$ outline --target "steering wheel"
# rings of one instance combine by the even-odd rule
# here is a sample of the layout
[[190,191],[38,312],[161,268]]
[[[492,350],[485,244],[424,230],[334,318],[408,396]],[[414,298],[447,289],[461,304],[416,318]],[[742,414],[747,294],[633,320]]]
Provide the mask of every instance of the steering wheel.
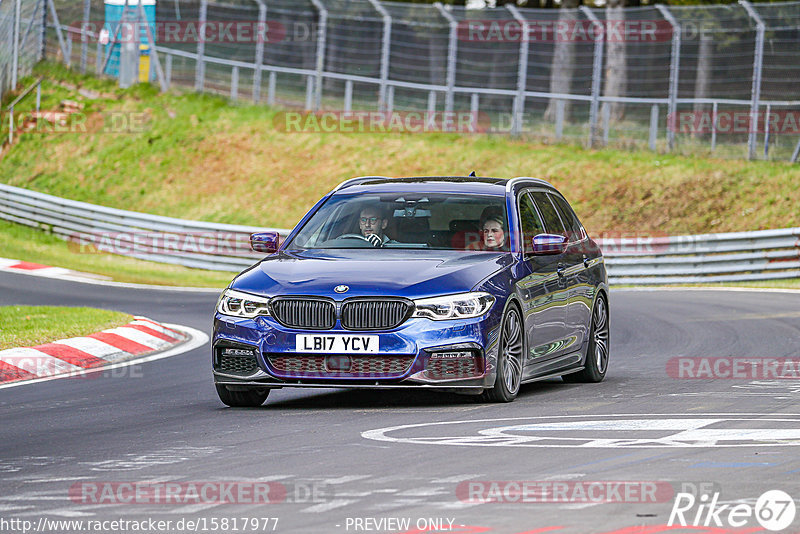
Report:
[[369,241],[367,238],[360,234],[355,234],[351,233],[349,234],[343,234],[335,238],[336,240],[343,239],[359,239],[365,241]]

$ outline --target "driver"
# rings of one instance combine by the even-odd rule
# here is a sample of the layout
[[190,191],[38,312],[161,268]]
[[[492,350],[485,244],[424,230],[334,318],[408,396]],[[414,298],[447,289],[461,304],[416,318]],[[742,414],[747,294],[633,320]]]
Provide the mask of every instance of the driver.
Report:
[[385,235],[384,231],[388,225],[388,221],[380,209],[370,206],[361,210],[359,218],[359,228],[362,236],[376,247],[381,247],[391,240]]

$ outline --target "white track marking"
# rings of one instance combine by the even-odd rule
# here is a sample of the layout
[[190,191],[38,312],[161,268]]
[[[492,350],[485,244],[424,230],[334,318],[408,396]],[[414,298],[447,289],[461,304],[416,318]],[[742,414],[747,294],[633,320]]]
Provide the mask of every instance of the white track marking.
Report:
[[82,375],[130,366],[162,359],[182,354],[200,347],[208,343],[209,339],[208,335],[198,330],[185,326],[170,324],[165,324],[165,326],[180,331],[189,336],[190,340],[186,342],[166,351],[139,358],[91,369],[79,369],[79,371],[41,378],[21,381],[0,385],[0,389],[25,386],[46,381],[74,376],[80,374]]
[[57,374],[83,370],[81,367],[71,364],[64,360],[59,359],[32,348],[13,348],[0,351],[0,360],[39,377],[51,376]]
[[171,343],[156,337],[152,335],[134,328],[122,326],[122,327],[104,330],[103,332],[118,335],[122,337],[153,349],[157,349],[171,345]]
[[113,356],[119,355],[122,351],[118,348],[96,339],[87,337],[77,337],[54,341],[54,343],[61,344],[86,352],[98,358],[105,359],[109,359]]

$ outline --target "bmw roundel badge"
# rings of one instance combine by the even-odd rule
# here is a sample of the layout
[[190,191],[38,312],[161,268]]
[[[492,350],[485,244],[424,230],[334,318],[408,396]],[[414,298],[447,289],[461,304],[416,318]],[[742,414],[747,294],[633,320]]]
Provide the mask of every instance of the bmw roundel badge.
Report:
[[346,285],[339,285],[335,287],[334,290],[337,293],[344,293],[348,291],[349,289],[350,288]]

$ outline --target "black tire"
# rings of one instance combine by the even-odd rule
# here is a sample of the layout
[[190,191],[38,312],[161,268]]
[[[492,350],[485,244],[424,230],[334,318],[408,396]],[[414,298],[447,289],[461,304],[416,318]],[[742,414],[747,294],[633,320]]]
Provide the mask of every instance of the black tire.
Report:
[[585,366],[583,370],[579,372],[563,375],[562,379],[569,383],[594,383],[601,382],[604,378],[608,369],[609,353],[609,317],[607,303],[604,296],[600,295],[597,299],[592,314]]
[[266,388],[259,388],[240,391],[230,391],[225,385],[216,384],[216,390],[221,401],[228,406],[233,407],[257,407],[262,405],[269,395],[270,390]]
[[521,384],[522,372],[524,357],[524,329],[520,312],[516,305],[511,305],[505,313],[502,321],[498,349],[496,380],[493,387],[484,391],[481,400],[492,402],[511,402],[517,397]]

